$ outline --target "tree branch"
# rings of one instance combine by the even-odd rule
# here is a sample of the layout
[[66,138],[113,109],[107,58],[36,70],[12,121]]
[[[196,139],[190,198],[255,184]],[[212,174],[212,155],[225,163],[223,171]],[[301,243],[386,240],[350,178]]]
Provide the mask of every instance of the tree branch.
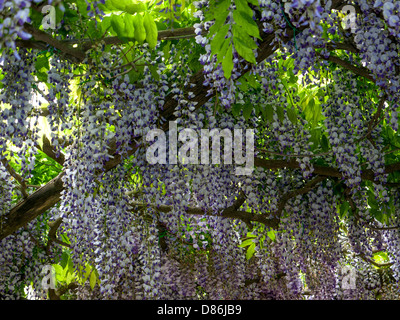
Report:
[[50,222],[48,222],[48,224],[50,228],[48,234],[48,238],[49,238],[48,242],[46,246],[46,250],[47,254],[50,254],[50,248],[53,242],[57,243],[63,246],[70,247],[70,245],[61,241],[62,240],[57,239],[57,231],[63,221],[62,217],[58,218],[54,221]]
[[[249,226],[250,222],[259,222],[264,224],[272,228],[276,228],[279,221],[275,218],[269,219],[264,216],[258,214],[254,214],[249,212],[238,210],[245,200],[245,197],[243,193],[241,193],[232,205],[226,208],[219,213],[217,213],[210,209],[207,210],[203,208],[195,207],[190,206],[186,208],[186,213],[191,215],[212,216],[217,216],[225,218],[236,219],[242,220],[244,222]],[[156,205],[145,203],[132,201],[130,206],[141,209],[150,207],[160,212],[166,213],[173,210],[173,205]]]
[[58,289],[49,289],[48,291],[50,300],[61,300],[61,296],[65,294],[68,290],[72,290],[78,288],[79,284],[76,282],[72,282],[66,285],[65,285]]
[[387,95],[385,94],[381,99],[379,104],[377,110],[373,116],[370,120],[368,124],[368,128],[367,131],[364,136],[361,137],[360,140],[365,140],[363,139],[368,138],[374,129],[379,123],[379,119],[381,116],[383,107],[386,100],[387,99]]
[[[24,225],[49,209],[60,200],[61,192],[63,189],[62,180],[63,172],[55,178],[22,201],[7,213],[3,229],[0,233],[0,240],[11,234]],[[300,169],[299,163],[295,160],[288,161],[284,160],[271,160],[255,158],[254,163],[255,167],[260,167],[271,170],[277,170],[286,168],[293,169]],[[272,220],[260,215],[253,215],[247,212],[237,211],[232,211],[228,213],[225,212],[226,217],[241,219],[243,221],[257,221],[273,227],[280,221],[278,219]],[[334,168],[317,165],[313,165],[314,169],[314,173],[320,176],[329,177],[343,178],[342,174],[338,169]],[[373,170],[364,170],[361,174],[361,179],[373,181],[375,176]],[[391,173],[396,171],[400,171],[400,162],[385,166],[385,173]],[[203,210],[199,208],[190,208],[190,214],[204,214]],[[169,206],[164,207],[162,205],[158,210],[172,210]],[[114,158],[107,164],[113,163]]]
[[[257,167],[261,167],[267,169],[274,170],[287,168],[294,169],[299,169],[300,165],[297,161],[293,159],[288,161],[286,160],[270,160],[258,158],[256,157],[254,160],[254,165]],[[323,176],[329,177],[344,178],[342,173],[338,169],[319,165],[312,164],[314,169],[313,173]],[[367,169],[361,172],[361,179],[371,181],[375,181],[375,174],[371,169]],[[385,167],[385,173],[389,174],[400,170],[400,163],[394,163]]]
[[367,68],[354,66],[354,65],[335,56],[330,56],[327,58],[325,57],[321,54],[318,55],[325,60],[332,62],[352,72],[369,80],[375,82],[375,81],[374,77],[370,74],[370,72]]
[[26,184],[24,180],[10,165],[5,159],[2,159],[1,161],[6,169],[10,174],[20,185],[20,189],[24,198],[26,198],[29,196],[26,190],[27,188]]
[[369,228],[376,231],[391,230],[400,229],[400,225],[396,225],[398,226],[381,227],[369,226],[367,227]]
[[[130,39],[128,38],[123,41],[116,36],[102,38],[98,40],[86,39],[74,39],[58,40],[54,38],[49,34],[43,31],[36,29],[28,23],[24,25],[25,30],[31,34],[35,40],[30,39],[28,40],[16,40],[16,46],[19,47],[30,48],[42,50],[47,50],[47,45],[50,45],[64,53],[67,59],[75,63],[81,63],[84,59],[86,55],[85,52],[91,48],[100,41],[104,41],[105,45],[114,45],[126,43],[130,41],[135,41],[135,38]],[[196,37],[195,28],[191,27],[174,29],[164,30],[158,30],[158,40],[176,40],[186,38]],[[74,45],[78,45],[78,47],[73,47]]]
[[329,42],[327,45],[327,49],[330,51],[339,50],[343,50],[351,52],[358,54],[359,52],[359,50],[351,44],[349,43],[341,43]]
[[62,166],[63,166],[65,159],[64,155],[60,152],[58,158],[56,155],[54,148],[51,144],[50,140],[44,135],[43,134],[42,141],[42,147],[38,146],[39,149],[49,157],[54,160]]
[[20,202],[5,215],[4,220],[3,227],[0,233],[0,241],[28,223],[55,205],[60,200],[61,192],[63,189],[62,178],[65,173],[61,173],[55,178]]
[[280,218],[282,212],[286,204],[290,199],[303,194],[307,193],[313,189],[319,183],[323,181],[328,178],[325,176],[317,176],[305,184],[302,188],[294,190],[290,192],[285,194],[280,200],[278,204],[278,208],[274,215],[275,216],[279,218]]
[[[84,60],[86,56],[84,52],[78,49],[74,48],[63,42],[52,37],[52,36],[45,32],[34,28],[32,25],[25,23],[24,26],[25,31],[31,34],[35,39],[43,42],[59,50],[64,54],[66,58],[76,63],[80,63]],[[21,45],[21,42],[16,43]]]
[[382,268],[383,267],[389,267],[395,263],[391,262],[383,263],[378,263],[364,256],[366,255],[362,254],[358,254],[359,257],[366,262],[370,263],[375,266],[378,267]]

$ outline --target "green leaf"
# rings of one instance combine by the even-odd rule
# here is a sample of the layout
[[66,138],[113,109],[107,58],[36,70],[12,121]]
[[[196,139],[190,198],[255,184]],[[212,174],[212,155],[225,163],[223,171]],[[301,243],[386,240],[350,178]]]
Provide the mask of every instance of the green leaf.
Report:
[[249,6],[247,1],[245,0],[235,0],[236,9],[239,11],[244,13],[250,16],[254,15],[253,14],[253,11]]
[[158,30],[156,24],[151,16],[147,13],[144,16],[143,24],[145,29],[146,35],[146,40],[151,48],[154,49],[157,44],[158,32]]
[[236,24],[235,23],[232,27],[233,40],[238,39],[242,42],[244,46],[251,50],[254,49],[258,48],[257,44],[255,42],[252,38],[253,37],[249,36],[243,28]]
[[214,17],[217,18],[218,18],[220,14],[221,16],[221,12],[229,11],[228,10],[231,4],[231,0],[222,0],[218,2],[215,8],[216,8]]
[[72,273],[76,272],[75,271],[72,259],[71,259],[69,255],[69,258],[67,262],[66,269],[67,267],[68,272]]
[[[218,15],[216,17],[215,15],[215,20],[214,24],[210,27],[209,32],[210,37],[212,35],[216,32],[225,24],[227,17],[229,13],[229,10],[220,10]],[[231,3],[229,2],[228,2],[229,4]]]
[[232,110],[232,114],[236,117],[238,117],[240,115],[240,111],[242,110],[243,105],[241,104],[235,103],[234,105],[233,103]]
[[367,192],[368,196],[368,204],[372,207],[378,207],[378,202],[375,198],[375,193],[370,189],[369,188]]
[[293,124],[297,124],[297,114],[296,110],[292,107],[287,109],[287,114],[289,119]]
[[36,72],[36,75],[39,81],[47,83],[48,79],[48,73],[46,72]]
[[222,70],[223,68],[225,78],[229,79],[231,76],[232,71],[234,66],[233,61],[233,51],[232,44],[228,47],[227,52],[222,62]]
[[373,259],[378,263],[384,263],[389,261],[389,257],[387,253],[388,252],[381,251],[373,254]]
[[322,112],[322,108],[321,104],[320,104],[318,99],[317,98],[313,101],[315,101],[315,105],[313,114],[312,123],[313,126],[317,126],[319,121],[321,118]]
[[244,76],[248,83],[252,88],[257,89],[261,87],[261,85],[260,81],[257,80],[257,76],[253,74],[247,73]]
[[372,216],[378,221],[382,223],[385,223],[384,218],[384,216],[381,211],[374,208],[370,208],[370,212],[371,216]]
[[246,103],[243,107],[243,118],[244,116],[245,120],[248,120],[249,119],[253,110],[253,105],[250,103]]
[[81,284],[84,284],[86,282],[90,275],[92,271],[92,267],[88,264],[86,264],[85,270],[85,274],[83,276]]
[[97,25],[95,21],[94,20],[90,20],[87,24],[87,33],[89,37],[89,38],[94,39],[98,39],[102,36],[101,27]]
[[144,26],[144,19],[142,15],[138,13],[136,14],[135,15],[133,20],[135,31],[134,29],[135,39],[140,45],[141,43],[142,45],[146,38],[146,30]]
[[342,218],[343,218],[348,211],[349,207],[349,203],[346,201],[345,201],[341,204],[340,209],[340,213],[339,217]]
[[42,24],[43,17],[44,17],[42,13],[31,8],[29,16],[31,20],[31,24],[36,28],[38,29]]
[[217,54],[220,50],[222,46],[225,41],[230,41],[229,39],[225,40],[225,38],[229,30],[230,25],[224,25],[224,26],[220,28],[220,29],[215,35],[210,44],[211,48],[211,53],[212,55]]
[[[35,66],[36,70],[39,71],[49,70],[50,68],[49,64],[49,60],[46,55],[41,55],[36,59]],[[45,70],[42,70],[43,69]]]
[[254,243],[250,245],[247,250],[246,255],[246,259],[248,260],[253,256],[255,252],[255,248],[256,244]]
[[321,146],[323,151],[326,152],[329,150],[329,144],[328,140],[325,135],[322,135],[321,138]]
[[103,18],[101,22],[98,22],[101,30],[101,33],[104,34],[109,28],[111,26],[112,16],[107,16]]
[[125,35],[125,21],[123,17],[118,15],[113,15],[111,21],[111,25],[113,29],[116,33],[118,38],[124,41]]
[[89,279],[91,289],[93,290],[96,284],[97,280],[96,275],[94,270],[92,270],[90,277],[90,281]]
[[247,232],[246,238],[256,238],[258,237],[251,232]]
[[228,15],[230,11],[228,10],[230,5],[231,5],[231,0],[223,0],[215,6],[215,11],[213,12],[212,19],[216,20],[215,21],[214,24],[210,27],[209,32],[210,36],[212,35],[220,29],[225,23]]
[[278,118],[282,123],[284,119],[284,109],[280,106],[276,106],[276,110]]
[[218,53],[217,51],[217,63],[221,63],[224,59],[227,53],[229,47],[231,47],[232,49],[231,41],[225,40],[222,45],[219,51]]
[[309,141],[313,143],[313,145],[311,147],[312,150],[320,146],[321,132],[321,128],[315,128],[310,131],[311,136]]
[[170,49],[171,41],[167,41],[169,42],[163,42],[166,43],[163,47],[164,57],[165,61],[169,61],[168,60],[170,57]]
[[276,235],[275,231],[273,230],[271,230],[267,232],[267,236],[273,241],[275,241]]
[[251,63],[256,64],[256,61],[254,53],[240,38],[234,37],[233,40],[235,48],[239,55],[245,59],[247,61]]
[[61,233],[61,240],[65,243],[70,244],[70,241],[68,237],[65,233]]
[[133,19],[134,21],[134,19],[132,15],[130,14],[125,14],[124,17],[125,24],[124,39],[129,39],[131,40],[136,37],[135,36],[134,29],[135,31]]
[[236,10],[234,11],[233,12],[233,18],[234,20],[248,35],[261,39],[259,34],[259,30],[257,25],[255,21],[247,13]]
[[320,88],[319,88],[317,92],[317,93],[316,97],[317,96],[320,98],[324,98],[326,95],[326,91],[324,89]]
[[[105,2],[105,7],[111,10],[116,11],[123,11],[127,12],[129,6],[135,3],[131,0],[109,0]],[[132,11],[134,12],[129,12],[131,13],[135,13],[138,11]]]
[[74,281],[75,279],[75,273],[68,272],[66,276],[66,283],[68,284]]
[[271,123],[273,122],[273,118],[274,110],[273,108],[270,104],[266,104],[261,110],[261,111],[263,115],[264,120],[266,120]]
[[56,6],[55,12],[56,10],[56,25],[58,25],[62,20],[64,16],[64,12],[57,7]]
[[[132,14],[139,12],[142,12],[146,10],[146,6],[144,2],[142,1],[128,0],[124,0],[125,4],[125,8],[124,10],[129,13]],[[118,1],[116,2],[120,2],[122,1]]]
[[249,246],[252,244],[254,244],[254,243],[253,239],[248,239],[244,241],[238,246],[243,248]]
[[55,270],[56,278],[59,282],[65,282],[66,273],[68,269],[67,268],[63,268],[59,265],[57,264],[53,264],[54,270]]
[[67,251],[62,252],[61,261],[59,262],[62,268],[66,268],[64,267],[67,266],[68,262],[70,258],[70,257]]
[[159,81],[160,77],[160,76],[157,71],[158,71],[158,67],[154,65],[150,65],[149,68],[150,71],[153,77],[156,81]]
[[76,0],[76,4],[78,9],[78,12],[85,18],[89,17],[88,16],[87,11],[87,5],[85,1],[86,0]]

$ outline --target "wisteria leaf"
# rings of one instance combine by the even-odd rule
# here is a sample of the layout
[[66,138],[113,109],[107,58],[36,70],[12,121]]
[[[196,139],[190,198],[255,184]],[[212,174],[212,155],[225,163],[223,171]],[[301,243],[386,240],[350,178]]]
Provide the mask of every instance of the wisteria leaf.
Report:
[[93,269],[90,275],[90,279],[89,281],[91,289],[93,290],[97,282],[96,274],[95,273]]
[[222,66],[224,73],[225,78],[229,79],[231,76],[232,71],[234,66],[233,61],[233,54],[232,43],[228,48],[225,56],[222,63]]
[[252,243],[248,248],[246,252],[246,258],[247,260],[251,259],[255,252],[255,250],[256,244],[254,243]]
[[144,16],[144,18],[143,22],[146,33],[146,40],[149,44],[150,48],[154,49],[157,44],[158,30],[153,18],[147,13]]

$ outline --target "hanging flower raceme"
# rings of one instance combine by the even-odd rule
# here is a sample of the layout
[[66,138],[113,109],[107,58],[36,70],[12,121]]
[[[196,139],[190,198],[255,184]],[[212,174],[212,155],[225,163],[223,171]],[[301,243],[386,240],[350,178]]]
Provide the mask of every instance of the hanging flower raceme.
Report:
[[27,40],[31,38],[31,35],[24,30],[24,24],[30,22],[29,14],[32,1],[22,0],[12,0],[10,1],[1,1],[0,4],[0,49],[5,48],[12,49],[14,56],[18,59],[22,58],[21,57],[16,48],[15,42],[18,37],[24,40]]

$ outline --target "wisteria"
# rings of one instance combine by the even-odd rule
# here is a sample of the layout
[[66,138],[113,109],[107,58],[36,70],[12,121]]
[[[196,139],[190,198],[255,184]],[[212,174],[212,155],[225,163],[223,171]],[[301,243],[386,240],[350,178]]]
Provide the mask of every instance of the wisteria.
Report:
[[14,50],[14,55],[17,59],[21,57],[16,49],[15,40],[19,37],[22,39],[28,39],[32,36],[24,30],[23,27],[24,23],[30,22],[29,13],[29,9],[31,5],[32,1],[22,1],[18,0],[16,1],[2,1],[0,4],[0,10],[1,14],[0,19],[0,38],[1,36],[0,48],[6,47]]
[[[360,300],[399,299],[400,255],[400,224],[398,115],[400,84],[400,9],[398,1],[352,1],[348,4],[356,16],[350,29],[340,1],[312,1],[238,0],[143,3],[94,1],[0,1],[0,299],[262,300]],[[41,8],[47,4],[57,8],[57,29],[47,30],[41,27]],[[251,164],[241,161],[251,151]],[[44,283],[46,269],[52,281]]]

